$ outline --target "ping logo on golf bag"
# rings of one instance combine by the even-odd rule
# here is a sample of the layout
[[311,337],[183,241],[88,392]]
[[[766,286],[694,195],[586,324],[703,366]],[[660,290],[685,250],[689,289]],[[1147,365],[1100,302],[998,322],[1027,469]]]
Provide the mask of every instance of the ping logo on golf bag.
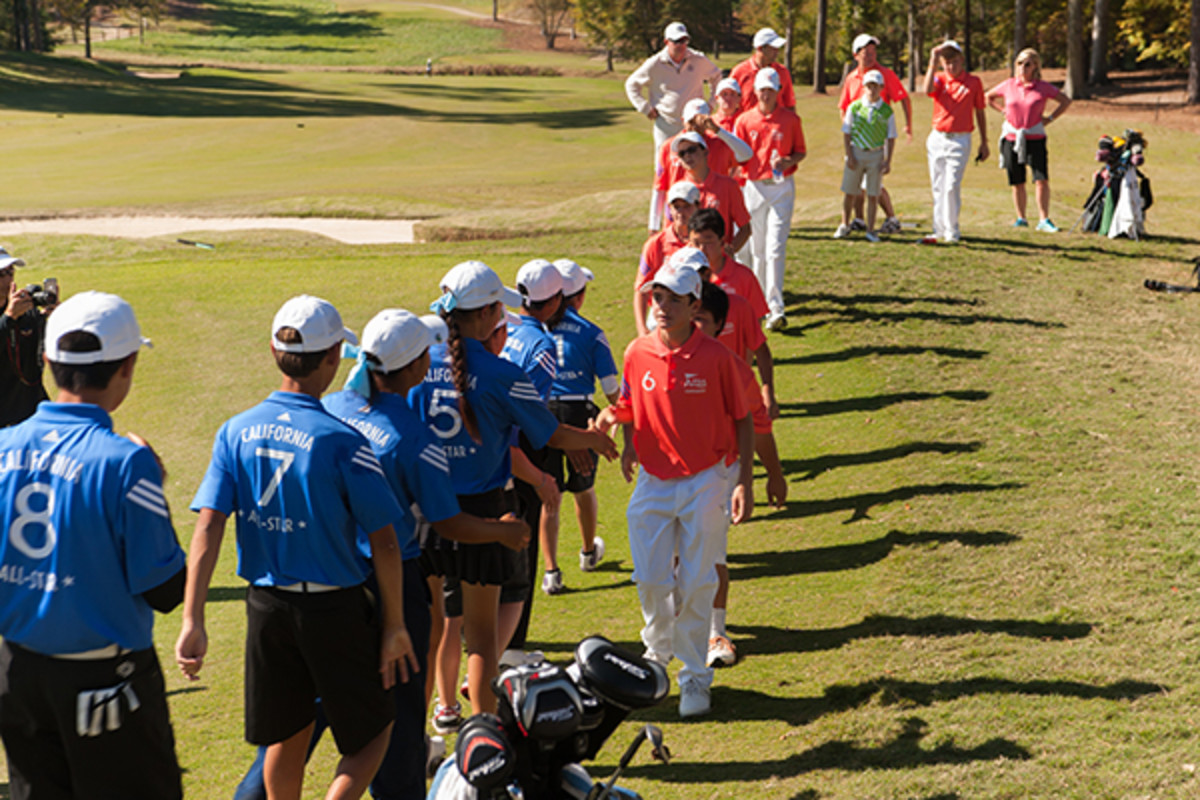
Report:
[[650,673],[648,670],[641,668],[627,660],[610,651],[603,654],[602,659],[616,666],[623,671],[636,677],[642,680],[648,679]]
[[128,680],[115,686],[103,689],[84,691],[77,694],[77,734],[81,737],[98,737],[104,730],[113,731],[120,728],[124,717],[121,708],[121,699],[124,698],[130,714],[140,709],[140,701]]

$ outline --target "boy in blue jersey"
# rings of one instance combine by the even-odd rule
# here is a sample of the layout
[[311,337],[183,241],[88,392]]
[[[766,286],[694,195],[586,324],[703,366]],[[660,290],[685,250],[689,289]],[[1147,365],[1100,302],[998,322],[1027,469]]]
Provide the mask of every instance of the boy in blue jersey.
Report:
[[[501,357],[521,367],[536,388],[543,404],[547,406],[557,367],[555,344],[546,325],[558,312],[562,302],[562,278],[557,269],[547,259],[534,259],[523,265],[517,272],[517,288],[522,300],[518,324],[509,325],[507,339]],[[549,491],[552,480],[543,467],[549,450],[545,447],[535,448],[526,436],[520,435],[517,443],[533,468],[524,475],[514,460],[515,488],[524,519],[533,531],[539,531],[523,555],[523,571],[510,583],[523,589],[519,614],[509,617],[516,607],[501,601],[501,641],[509,631],[509,625],[515,623],[505,648],[508,656],[501,659],[507,663],[519,663],[523,661],[533,598],[542,522],[547,515],[557,520],[559,491]],[[556,592],[553,579],[560,576],[549,573],[543,578],[542,589],[549,594]],[[557,591],[562,591],[560,578]]]
[[0,432],[0,618],[0,730],[7,754],[12,798],[114,797],[153,800],[183,797],[161,670],[152,643],[153,611],[168,612],[182,600],[185,565],[162,489],[163,472],[154,453],[138,437],[122,438],[113,433],[111,416],[130,391],[137,355],[145,341],[130,305],[115,295],[87,291],[64,302],[46,322],[45,354],[58,388],[56,402],[43,402],[31,419]]
[[[559,313],[551,322],[551,334],[556,344],[558,366],[552,386],[549,407],[559,420],[584,429],[599,411],[592,400],[597,379],[610,404],[617,401],[619,386],[619,375],[604,330],[581,315],[588,282],[595,278],[591,272],[569,259],[559,259],[553,263],[562,276],[564,299]],[[580,528],[582,543],[579,559],[581,571],[593,571],[604,556],[604,541],[596,536],[598,504],[594,486],[594,472],[599,459],[592,451],[568,452],[550,449],[544,466],[555,477],[559,491],[570,491],[574,496],[576,515]],[[563,585],[557,561],[559,515],[542,515],[542,552],[547,580],[542,581],[544,589],[551,575],[560,592]]]
[[[342,757],[326,798],[360,798],[384,757],[394,715],[391,690],[397,679],[406,682],[417,661],[404,622],[404,590],[401,554],[393,524],[403,513],[366,438],[325,411],[318,399],[337,373],[342,340],[356,341],[332,305],[315,297],[300,296],[286,302],[273,319],[271,349],[282,376],[280,388],[259,405],[228,420],[216,434],[211,463],[191,507],[199,513],[193,537],[182,627],[175,656],[185,676],[197,678],[207,647],[203,608],[229,515],[236,514],[239,575],[251,584],[247,597],[246,739],[268,747],[263,777],[270,797],[299,798],[314,721],[314,703],[319,697]],[[377,597],[363,586],[373,569],[379,586]]]

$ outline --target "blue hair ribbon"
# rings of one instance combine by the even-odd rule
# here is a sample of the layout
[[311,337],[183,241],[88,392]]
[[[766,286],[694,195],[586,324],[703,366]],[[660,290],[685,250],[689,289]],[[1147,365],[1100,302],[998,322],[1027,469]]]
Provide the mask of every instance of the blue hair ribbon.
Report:
[[429,308],[431,312],[442,314],[447,314],[452,311],[457,307],[457,299],[452,292],[446,292],[431,304]]
[[369,369],[366,359],[366,352],[360,347],[343,341],[341,354],[343,359],[354,359],[356,362],[347,376],[344,387],[353,391],[365,398],[369,398],[371,393],[370,386]]

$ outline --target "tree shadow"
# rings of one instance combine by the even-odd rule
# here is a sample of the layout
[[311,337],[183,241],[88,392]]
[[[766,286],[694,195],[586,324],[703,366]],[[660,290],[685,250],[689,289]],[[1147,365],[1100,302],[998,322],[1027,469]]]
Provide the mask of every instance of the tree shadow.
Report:
[[247,595],[248,585],[235,586],[210,587],[207,596],[207,602],[221,602],[244,601]]
[[[625,774],[667,782],[682,783],[702,782],[707,783],[759,781],[792,777],[821,770],[880,770],[911,769],[936,765],[959,764],[1000,759],[1027,760],[1032,757],[1028,750],[1012,741],[995,736],[977,747],[962,748],[951,738],[939,737],[939,744],[929,749],[921,747],[921,742],[928,734],[928,724],[916,716],[903,720],[901,730],[890,741],[878,746],[865,746],[849,741],[832,741],[783,758],[742,761],[710,761],[702,764],[675,762],[668,766],[638,765],[625,770]],[[714,707],[718,707],[720,692],[718,688]]]
[[960,443],[948,442],[929,442],[917,441],[895,446],[857,453],[824,455],[809,459],[784,459],[782,463],[784,474],[792,477],[796,482],[811,480],[833,469],[882,463],[916,454],[925,453],[952,454],[978,452],[983,444],[978,441]]
[[875,356],[898,356],[931,354],[946,358],[977,360],[984,358],[989,351],[959,348],[924,346],[860,346],[827,353],[816,353],[794,356],[776,357],[773,362],[778,365],[789,364],[815,364],[838,363]]
[[920,617],[905,617],[889,615],[870,615],[859,622],[834,628],[818,629],[786,629],[768,626],[729,625],[729,630],[737,635],[739,650],[746,654],[786,654],[835,650],[858,640],[895,637],[944,638],[972,634],[996,634],[1045,640],[1068,640],[1084,638],[1089,635],[1093,627],[1090,623],[1067,623],[1004,619],[984,620],[939,614]]
[[854,513],[842,523],[847,524],[869,518],[869,509],[874,506],[910,500],[914,498],[942,495],[947,496],[980,492],[1008,491],[1024,488],[1026,484],[1012,481],[997,484],[948,482],[936,484],[920,484],[898,487],[889,491],[861,493],[844,497],[819,500],[797,501],[789,500],[786,508],[773,514],[774,518],[804,518],[848,510]]
[[780,417],[819,417],[845,413],[876,411],[902,403],[946,399],[968,402],[978,402],[988,399],[991,395],[989,391],[975,390],[949,390],[940,392],[900,392],[831,401],[797,402],[780,404]]
[[550,130],[598,128],[614,125],[625,110],[606,107],[523,111],[516,114],[508,110],[480,111],[476,100],[494,102],[498,91],[509,101],[518,97],[487,77],[474,78],[466,85],[457,85],[447,90],[457,101],[450,110],[440,111],[398,103],[337,96],[327,91],[316,92],[241,75],[183,74],[176,80],[142,79],[110,66],[85,63],[47,66],[34,57],[23,57],[19,72],[0,72],[0,93],[5,97],[5,108],[60,115],[95,114],[190,118],[259,117],[305,118],[373,116],[378,117],[401,117],[448,124],[495,125],[527,124]]
[[839,295],[827,292],[811,293],[798,293],[785,291],[784,296],[787,303],[804,303],[823,302],[847,306],[855,306],[863,304],[884,304],[903,305],[926,304],[975,307],[982,304],[979,300],[963,298],[934,296],[926,297],[918,297],[899,295],[875,294]]
[[1002,531],[964,531],[954,532],[920,531],[913,533],[892,530],[884,536],[864,542],[826,547],[786,551],[767,551],[752,553],[729,553],[727,559],[731,579],[742,581],[750,579],[854,570],[882,561],[897,547],[909,547],[929,544],[938,545],[953,543],[968,547],[981,547],[1006,545],[1019,540],[1018,536]]
[[929,311],[896,312],[882,311],[871,311],[850,307],[824,308],[808,306],[794,306],[788,301],[786,314],[790,317],[813,317],[822,316],[827,318],[800,324],[791,324],[780,332],[785,335],[802,336],[807,331],[838,323],[884,322],[893,324],[911,321],[924,321],[956,326],[967,326],[983,324],[1017,325],[1043,329],[1066,329],[1066,324],[1059,322],[1050,322],[1028,318],[981,314],[948,314]]
[[206,7],[200,16],[207,20],[209,25],[192,30],[191,34],[198,37],[231,38],[237,39],[271,37],[305,37],[360,38],[384,36],[380,13],[363,10],[326,12],[295,5],[282,6],[232,0],[223,0]]

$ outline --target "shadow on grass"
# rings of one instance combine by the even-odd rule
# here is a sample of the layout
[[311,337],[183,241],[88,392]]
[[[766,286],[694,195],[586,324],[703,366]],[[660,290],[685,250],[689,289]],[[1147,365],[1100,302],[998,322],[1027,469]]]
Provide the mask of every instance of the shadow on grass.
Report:
[[380,14],[363,10],[331,13],[295,5],[283,6],[224,0],[206,7],[201,16],[208,21],[207,27],[194,29],[191,34],[198,37],[246,38],[253,37],[309,37],[354,38],[375,37],[384,35]]
[[989,391],[975,390],[950,390],[941,392],[901,392],[831,401],[780,403],[780,417],[815,417],[854,412],[875,411],[902,403],[942,399],[948,399],[969,402],[978,402],[988,399],[991,395]]
[[202,685],[190,685],[175,689],[167,690],[165,695],[168,697],[192,693],[207,691],[206,687]]
[[863,346],[825,353],[816,353],[805,355],[777,357],[773,360],[776,365],[797,364],[797,365],[812,364],[838,363],[875,356],[899,356],[933,354],[941,357],[977,360],[984,358],[989,351],[946,347],[904,346]]
[[825,455],[810,459],[784,459],[782,463],[784,474],[792,477],[795,482],[811,480],[833,469],[882,463],[921,453],[956,454],[978,452],[983,444],[977,441],[961,443],[947,442],[930,442],[916,441],[892,447],[857,453]]
[[[667,782],[685,783],[696,782],[710,783],[760,781],[791,777],[820,770],[834,769],[841,770],[910,769],[927,766],[999,760],[1028,760],[1032,755],[1025,748],[1009,740],[997,737],[971,748],[960,747],[951,739],[939,737],[940,743],[929,750],[919,744],[928,735],[928,724],[920,718],[910,717],[903,720],[902,730],[890,741],[876,747],[864,746],[848,741],[834,741],[779,759],[759,758],[749,761],[712,761],[701,764],[676,762],[669,766],[641,765],[629,768],[624,774]],[[714,710],[725,702],[719,687],[714,693]]]
[[506,110],[487,111],[475,110],[495,100],[498,89],[494,82],[481,77],[474,86],[452,88],[458,101],[451,110],[440,111],[397,103],[345,98],[326,92],[311,92],[288,85],[228,74],[192,76],[188,73],[173,81],[140,79],[112,67],[70,62],[50,67],[34,57],[24,57],[17,73],[0,73],[0,89],[7,109],[63,115],[100,114],[187,118],[262,117],[397,117],[451,124],[496,125],[527,124],[550,130],[598,128],[614,125],[625,110],[605,107],[514,112]]
[[[983,314],[955,314],[932,311],[891,311],[869,310],[857,307],[857,303],[848,298],[843,301],[827,301],[833,305],[824,307],[811,305],[823,301],[807,299],[803,296],[785,293],[786,312],[792,323],[780,333],[789,336],[803,336],[805,331],[822,327],[835,323],[883,322],[896,323],[918,320],[960,326],[984,324],[1020,325],[1043,329],[1066,329],[1065,323],[1025,318]],[[808,322],[800,322],[803,317],[824,317]],[[864,303],[899,302],[879,300],[863,300]]]
[[968,547],[978,547],[1006,545],[1019,540],[1018,536],[1002,531],[972,531],[950,532],[924,531],[910,533],[894,530],[881,537],[860,543],[787,551],[769,551],[745,554],[729,553],[727,559],[731,579],[742,581],[758,578],[845,571],[861,568],[884,560],[897,547],[956,543]]
[[941,495],[949,496],[980,492],[1006,491],[1024,488],[1026,484],[1018,482],[1007,482],[998,484],[945,482],[938,484],[921,484],[899,487],[888,491],[863,493],[840,498],[832,498],[821,500],[797,501],[789,500],[786,508],[773,514],[775,519],[812,517],[844,510],[853,511],[852,515],[842,523],[847,524],[869,518],[870,507],[922,497]]
[[207,602],[221,602],[244,601],[247,595],[247,585],[241,585],[239,586],[233,586],[211,587],[208,591]]
[[768,626],[729,625],[729,630],[738,635],[738,648],[745,655],[814,652],[834,650],[858,640],[901,636],[931,638],[941,638],[973,634],[1002,634],[1016,637],[1049,640],[1067,640],[1084,638],[1091,633],[1093,626],[1089,623],[1067,623],[1004,619],[984,620],[944,615],[933,615],[922,617],[905,617],[885,615],[870,615],[860,622],[836,628],[820,629],[786,629]]

